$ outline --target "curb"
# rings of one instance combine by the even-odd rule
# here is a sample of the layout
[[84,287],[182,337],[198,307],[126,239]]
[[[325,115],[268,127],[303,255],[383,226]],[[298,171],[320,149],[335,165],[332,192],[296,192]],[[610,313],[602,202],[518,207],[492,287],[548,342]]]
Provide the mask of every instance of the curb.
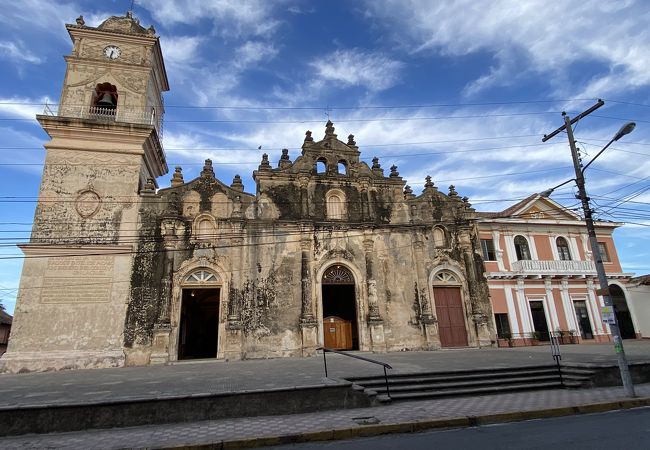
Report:
[[350,428],[340,428],[336,429],[284,435],[270,436],[255,438],[244,438],[225,441],[215,441],[207,444],[191,445],[184,445],[158,448],[179,450],[184,449],[208,449],[213,450],[240,449],[320,441],[341,440],[363,437],[369,437],[388,434],[420,432],[440,428],[456,428],[477,426],[491,424],[515,422],[536,419],[605,412],[609,411],[650,406],[650,397],[646,397],[599,403],[595,403],[572,406],[474,416],[470,416],[430,419],[408,422],[366,425]]

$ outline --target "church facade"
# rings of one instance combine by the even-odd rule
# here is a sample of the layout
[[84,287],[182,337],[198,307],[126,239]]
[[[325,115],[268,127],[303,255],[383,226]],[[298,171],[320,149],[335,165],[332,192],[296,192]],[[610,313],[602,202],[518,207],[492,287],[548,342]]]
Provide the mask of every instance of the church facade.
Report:
[[67,27],[73,43],[58,109],[37,117],[51,139],[45,146],[47,153],[30,242],[21,246],[25,259],[9,348],[0,363],[3,372],[151,364],[194,358],[235,359],[314,355],[319,347],[382,352],[494,345],[495,333],[474,208],[451,187],[447,193],[440,192],[428,176],[422,193],[416,196],[394,166],[386,172],[375,157],[371,166],[363,161],[353,135],[341,141],[329,121],[320,140],[306,132],[300,156],[292,161],[284,149],[273,166],[266,153],[254,174],[255,194],[245,192],[239,175],[228,184],[214,175],[219,163],[207,160],[198,179],[184,180],[181,167],[176,167],[168,187],[158,187],[157,180],[169,171],[161,143],[162,93],[169,89],[160,44],[153,28],[145,29],[130,15],[110,18],[96,28],[86,26],[82,17]]

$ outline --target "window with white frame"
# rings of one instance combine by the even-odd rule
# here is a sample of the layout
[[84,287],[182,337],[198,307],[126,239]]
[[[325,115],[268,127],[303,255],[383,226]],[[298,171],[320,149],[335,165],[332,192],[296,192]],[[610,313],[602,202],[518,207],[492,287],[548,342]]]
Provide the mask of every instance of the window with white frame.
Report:
[[531,255],[527,239],[521,235],[517,235],[514,239],[514,243],[517,260],[531,260]]
[[572,259],[571,256],[569,245],[567,241],[564,237],[557,237],[556,241],[556,245],[558,252],[559,259],[567,261]]
[[481,245],[483,256],[484,261],[496,261],[496,254],[495,247],[493,239],[481,239]]

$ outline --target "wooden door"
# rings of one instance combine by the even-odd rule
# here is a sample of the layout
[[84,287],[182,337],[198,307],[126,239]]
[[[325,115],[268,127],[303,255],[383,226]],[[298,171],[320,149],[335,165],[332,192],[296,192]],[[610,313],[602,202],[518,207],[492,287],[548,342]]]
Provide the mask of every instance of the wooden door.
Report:
[[352,341],[352,329],[351,322],[335,316],[331,316],[323,319],[324,341],[324,347],[332,349],[343,350],[348,350],[353,348]]
[[442,347],[464,347],[468,346],[467,334],[460,290],[460,288],[452,287],[434,287],[433,289],[437,315],[439,335]]

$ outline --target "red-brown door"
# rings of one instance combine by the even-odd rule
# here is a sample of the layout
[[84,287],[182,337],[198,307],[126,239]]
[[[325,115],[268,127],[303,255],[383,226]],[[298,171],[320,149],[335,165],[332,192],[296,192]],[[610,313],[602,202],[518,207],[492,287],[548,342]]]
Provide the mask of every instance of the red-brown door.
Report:
[[450,287],[434,287],[433,290],[436,307],[436,312],[438,323],[439,335],[442,347],[464,347],[468,346],[467,334],[461,297],[460,288]]
[[348,350],[353,348],[352,343],[352,333],[351,322],[335,316],[325,317],[323,321],[324,331],[324,347],[332,349],[343,350]]

